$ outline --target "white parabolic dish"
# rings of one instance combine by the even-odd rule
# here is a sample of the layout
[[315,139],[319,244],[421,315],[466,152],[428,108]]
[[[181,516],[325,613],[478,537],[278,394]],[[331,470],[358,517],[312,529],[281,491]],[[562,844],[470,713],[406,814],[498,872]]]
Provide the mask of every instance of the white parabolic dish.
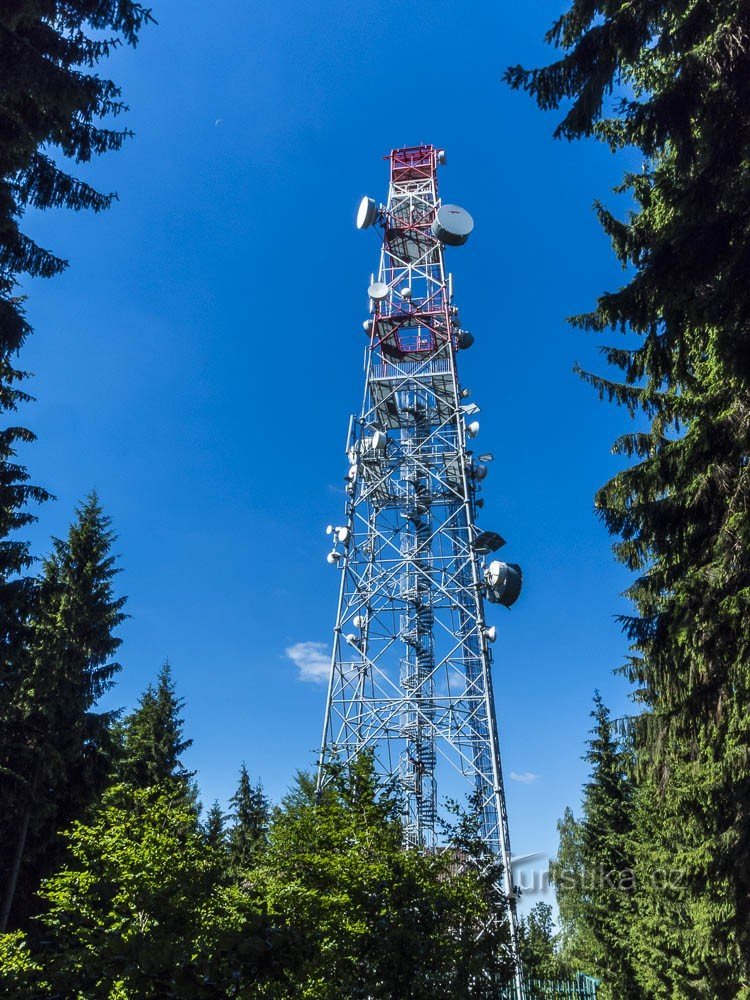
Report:
[[377,207],[375,201],[371,198],[366,196],[362,198],[357,211],[356,222],[357,228],[361,230],[367,228],[373,224],[377,216]]
[[474,227],[474,221],[470,214],[464,209],[456,205],[445,204],[439,208],[431,228],[432,234],[444,244],[451,246],[458,246],[464,244],[467,240]]
[[373,282],[368,289],[368,293],[370,298],[376,301],[384,300],[389,294],[389,286],[383,282]]

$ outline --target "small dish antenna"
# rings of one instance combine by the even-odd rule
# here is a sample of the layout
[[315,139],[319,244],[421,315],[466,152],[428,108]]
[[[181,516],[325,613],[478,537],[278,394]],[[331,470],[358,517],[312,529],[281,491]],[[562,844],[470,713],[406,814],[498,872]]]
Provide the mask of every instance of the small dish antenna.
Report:
[[361,201],[358,208],[356,218],[356,227],[360,230],[368,228],[374,223],[378,214],[378,210],[374,198],[364,196]]
[[387,442],[387,435],[383,432],[379,430],[375,430],[372,437],[372,448],[377,451],[385,449]]
[[472,216],[464,209],[459,206],[447,204],[439,208],[431,228],[432,235],[442,243],[451,246],[459,246],[465,244],[475,225]]
[[377,281],[370,284],[368,290],[368,294],[371,299],[375,301],[381,301],[387,297],[390,290],[388,284]]

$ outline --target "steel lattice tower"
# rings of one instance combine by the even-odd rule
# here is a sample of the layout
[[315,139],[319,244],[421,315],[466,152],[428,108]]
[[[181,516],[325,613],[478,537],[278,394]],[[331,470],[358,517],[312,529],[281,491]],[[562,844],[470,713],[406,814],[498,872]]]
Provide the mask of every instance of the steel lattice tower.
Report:
[[[476,526],[479,495],[491,456],[477,457],[468,445],[480,429],[472,418],[478,409],[461,387],[457,369],[457,354],[474,340],[461,326],[444,260],[444,246],[464,244],[473,226],[470,215],[456,206],[440,204],[436,171],[446,156],[431,145],[391,151],[388,202],[384,207],[364,198],[358,213],[357,227],[380,226],[383,236],[378,279],[371,284],[364,400],[359,418],[351,417],[347,446],[349,465],[345,524],[327,529],[335,544],[327,559],[342,572],[320,763],[334,759],[345,763],[370,748],[381,771],[398,779],[405,802],[405,833],[408,845],[426,849],[437,847],[438,789],[472,793],[479,806],[483,838],[491,854],[501,860],[505,875],[501,890],[509,898],[514,956],[516,937],[509,834],[491,676],[493,629],[485,624],[485,600],[510,606],[518,596],[521,580],[519,567],[492,559],[491,553],[504,543],[499,536]],[[514,993],[521,995],[521,972]]]

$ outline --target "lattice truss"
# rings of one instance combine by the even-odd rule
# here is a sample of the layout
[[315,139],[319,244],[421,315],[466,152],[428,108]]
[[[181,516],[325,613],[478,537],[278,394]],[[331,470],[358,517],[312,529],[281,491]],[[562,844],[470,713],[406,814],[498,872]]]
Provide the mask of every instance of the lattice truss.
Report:
[[512,897],[509,838],[492,689],[490,639],[495,637],[484,621],[485,557],[492,544],[475,523],[480,482],[488,470],[467,445],[469,418],[477,409],[461,390],[456,365],[458,348],[472,340],[460,324],[444,262],[444,244],[432,233],[439,202],[437,184],[438,151],[428,146],[393,151],[388,204],[378,213],[384,236],[377,282],[372,285],[364,400],[360,415],[351,419],[347,451],[349,462],[346,521],[331,530],[335,545],[328,559],[342,571],[321,760],[348,761],[370,748],[382,772],[397,779],[403,792],[407,843],[433,849],[440,839],[438,789],[471,793],[479,804],[483,837],[490,851],[503,861],[507,896]]

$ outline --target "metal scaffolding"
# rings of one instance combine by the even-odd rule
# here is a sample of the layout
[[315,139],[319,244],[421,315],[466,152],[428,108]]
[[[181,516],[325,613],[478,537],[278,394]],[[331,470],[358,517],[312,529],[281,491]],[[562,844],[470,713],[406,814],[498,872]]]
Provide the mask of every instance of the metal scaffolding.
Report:
[[[369,749],[382,773],[397,779],[403,792],[405,837],[408,845],[428,850],[438,846],[439,792],[461,788],[478,805],[482,838],[492,859],[502,861],[503,884],[499,887],[509,902],[512,949],[516,958],[516,919],[509,836],[491,675],[493,629],[485,624],[485,600],[510,606],[517,598],[521,580],[519,567],[492,558],[504,540],[476,526],[480,490],[492,455],[477,456],[470,446],[480,427],[473,418],[479,409],[458,381],[457,352],[472,345],[472,335],[462,328],[444,260],[445,247],[465,242],[474,224],[466,211],[439,201],[436,173],[445,153],[429,145],[391,151],[388,201],[384,207],[364,198],[357,219],[358,227],[380,226],[383,236],[378,276],[370,285],[364,399],[359,417],[351,417],[347,446],[348,462],[346,518],[340,526],[328,526],[334,544],[327,560],[342,572],[322,744],[320,781],[324,781],[326,761],[347,762]],[[523,995],[519,969],[515,995]]]

